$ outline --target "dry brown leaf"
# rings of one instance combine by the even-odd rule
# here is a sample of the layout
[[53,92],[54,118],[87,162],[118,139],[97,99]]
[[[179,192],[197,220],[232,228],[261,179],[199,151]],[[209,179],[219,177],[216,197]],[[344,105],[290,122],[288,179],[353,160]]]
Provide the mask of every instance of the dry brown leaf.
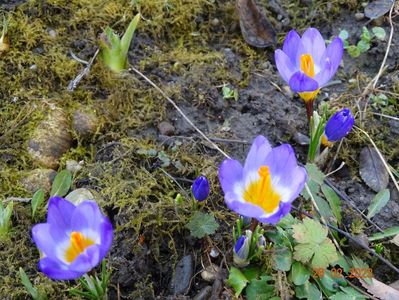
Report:
[[399,234],[398,234],[390,241],[393,243],[398,246],[399,246]]
[[364,147],[360,154],[359,162],[360,168],[359,172],[361,177],[367,185],[375,191],[378,192],[386,188],[389,182],[389,175],[382,161],[379,156],[377,151],[373,148],[369,147]]
[[365,282],[361,279],[360,281],[363,287],[366,288],[369,293],[378,298],[382,300],[398,300],[399,298],[399,291],[379,281],[374,278],[372,278],[372,284],[370,285]]
[[252,46],[256,47],[263,48],[274,45],[276,42],[276,35],[275,31],[273,27],[266,17],[261,13],[254,0],[236,0],[236,6],[240,21],[240,27],[244,38],[246,42]]

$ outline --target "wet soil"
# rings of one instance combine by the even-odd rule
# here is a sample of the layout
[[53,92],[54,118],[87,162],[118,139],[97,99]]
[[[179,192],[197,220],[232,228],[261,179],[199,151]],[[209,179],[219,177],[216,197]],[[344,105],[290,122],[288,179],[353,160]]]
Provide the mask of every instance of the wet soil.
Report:
[[[201,140],[195,130],[147,83],[132,73],[119,77],[112,75],[96,62],[90,75],[83,79],[75,93],[67,93],[64,88],[83,66],[72,60],[68,53],[70,49],[82,59],[89,60],[96,48],[97,34],[109,23],[121,31],[124,27],[119,23],[124,12],[114,1],[109,1],[108,10],[103,10],[104,2],[97,17],[89,18],[96,9],[84,8],[86,1],[69,5],[50,1],[44,9],[48,13],[40,27],[42,33],[54,29],[60,36],[53,41],[39,39],[25,50],[35,54],[34,58],[20,67],[25,70],[36,64],[52,57],[54,65],[51,70],[36,75],[25,75],[9,90],[2,89],[4,107],[2,111],[27,110],[31,105],[46,112],[49,103],[60,106],[71,115],[75,107],[90,106],[95,108],[102,122],[99,131],[89,138],[76,138],[69,152],[62,157],[60,169],[68,158],[85,161],[84,168],[74,177],[74,188],[85,187],[97,192],[100,204],[111,220],[116,230],[114,242],[109,257],[109,264],[112,269],[110,300],[119,296],[123,299],[175,299],[172,283],[177,264],[186,254],[193,257],[193,278],[186,294],[188,300],[210,284],[197,275],[203,261],[220,265],[224,256],[231,262],[231,227],[235,216],[225,208],[216,176],[217,168],[223,157],[209,145]],[[241,36],[234,10],[234,1],[200,2],[190,1],[187,16],[168,7],[148,13],[152,6],[148,4],[138,4],[148,22],[139,29],[129,52],[129,63],[138,68],[171,96],[194,123],[233,157],[243,160],[253,138],[260,134],[267,136],[273,145],[292,143],[300,161],[305,163],[307,147],[301,142],[307,134],[306,112],[302,101],[289,91],[275,69],[272,49],[260,50],[246,45]],[[13,223],[16,231],[21,230],[10,242],[21,240],[23,255],[6,244],[0,244],[0,299],[18,299],[27,297],[16,275],[19,266],[23,266],[34,283],[58,299],[68,299],[67,289],[75,284],[52,282],[37,272],[36,265],[39,255],[28,237],[31,224],[28,204],[18,203]],[[260,1],[278,30],[280,39],[293,27],[301,30],[310,25],[321,28],[322,33],[327,39],[345,28],[353,36],[358,36],[366,20],[356,21],[353,13],[362,9],[360,5],[340,5],[338,9],[322,4],[311,6],[302,0],[294,10],[284,1]],[[345,54],[343,65],[336,77],[340,82],[322,90],[318,102],[325,102],[332,108],[347,106],[356,109],[355,101],[368,81],[377,73],[385,52],[386,42],[377,42],[368,52],[355,60]],[[211,239],[195,240],[184,227],[190,216],[189,198],[179,213],[173,203],[175,195],[189,191],[192,180],[199,174],[206,174],[212,182],[212,195],[206,205],[206,210],[214,212],[221,226]],[[353,133],[344,142],[336,164],[345,161],[347,167],[333,175],[333,183],[362,209],[366,209],[375,193],[362,182],[358,173],[358,155],[367,140]],[[0,167],[4,180],[0,197],[31,197],[18,183],[24,173],[37,167],[24,151],[29,136],[18,131],[0,147],[2,160]],[[398,141],[387,120],[371,116],[369,130],[395,170],[399,169]],[[399,48],[393,46],[387,61],[387,70],[380,82],[380,88],[398,93]],[[390,184],[391,200],[374,221],[383,228],[399,225],[399,195]],[[8,116],[0,115],[11,125],[3,127],[5,135],[13,126],[13,118],[27,132],[42,119],[42,115],[20,120],[14,111]],[[35,20],[41,17],[39,3],[21,9],[16,18],[26,16]],[[223,98],[222,87],[225,83],[239,92],[238,100]],[[383,266],[378,266],[382,281],[389,282],[398,279]],[[159,131],[158,124],[166,121],[175,128],[167,137]],[[17,10],[21,1],[5,1],[0,6],[6,10]],[[394,103],[382,108],[387,113],[398,112],[397,95]],[[210,260],[208,251],[216,246],[222,254]],[[7,76],[17,76],[19,68],[9,68]],[[165,153],[171,163],[165,165],[160,152]],[[357,218],[348,211],[348,223]],[[395,35],[392,45],[399,44],[399,36]],[[389,29],[385,18],[379,26]],[[144,154],[149,150],[157,151],[155,156]],[[328,158],[328,162],[334,158],[336,147]],[[223,297],[232,298],[232,293],[224,292]],[[39,221],[45,221],[44,210]],[[72,21],[75,16],[83,19]],[[50,49],[62,49],[56,53]],[[10,172],[20,175],[11,177]]]

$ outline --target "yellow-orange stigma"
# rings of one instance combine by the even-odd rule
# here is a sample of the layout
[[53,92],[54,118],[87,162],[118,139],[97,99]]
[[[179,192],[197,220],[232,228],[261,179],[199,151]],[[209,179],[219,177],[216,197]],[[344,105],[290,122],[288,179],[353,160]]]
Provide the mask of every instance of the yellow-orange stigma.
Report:
[[302,54],[300,58],[300,69],[308,76],[312,78],[315,76],[314,66],[314,62],[312,56],[309,54]]
[[281,197],[273,188],[271,184],[271,178],[268,166],[261,166],[258,171],[260,178],[256,181],[250,183],[247,188],[244,192],[243,196],[244,200],[260,207],[267,213],[273,213],[278,206],[280,202]]
[[328,141],[327,137],[323,134],[323,136],[321,138],[321,144],[327,147],[331,148],[334,144],[333,142]]
[[66,251],[65,252],[65,260],[69,263],[73,262],[86,248],[94,244],[94,242],[92,239],[84,237],[81,232],[75,232],[75,231],[71,233],[70,240],[70,244]]

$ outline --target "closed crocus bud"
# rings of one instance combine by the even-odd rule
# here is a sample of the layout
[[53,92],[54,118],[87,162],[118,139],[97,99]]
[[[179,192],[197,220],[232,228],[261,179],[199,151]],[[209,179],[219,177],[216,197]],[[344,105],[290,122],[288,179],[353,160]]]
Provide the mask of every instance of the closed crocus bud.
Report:
[[200,176],[196,178],[192,186],[192,193],[195,199],[200,202],[205,200],[208,196],[210,191],[210,187],[209,182],[205,176]]
[[351,112],[347,107],[335,113],[328,121],[325,128],[325,132],[322,138],[323,145],[328,146],[332,146],[333,142],[339,141],[347,135],[351,130],[354,124],[354,118]]
[[239,267],[244,267],[248,265],[249,263],[248,257],[249,255],[252,233],[250,230],[247,230],[245,234],[240,237],[237,241],[234,247],[233,254],[233,260],[235,264]]
[[266,246],[266,240],[264,236],[262,235],[260,235],[258,240],[257,243],[257,247],[260,248],[265,248]]

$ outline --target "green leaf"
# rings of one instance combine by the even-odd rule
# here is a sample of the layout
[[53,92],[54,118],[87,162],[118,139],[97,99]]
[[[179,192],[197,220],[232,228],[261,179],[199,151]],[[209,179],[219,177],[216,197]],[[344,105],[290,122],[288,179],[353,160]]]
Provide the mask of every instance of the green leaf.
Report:
[[277,225],[278,226],[279,226],[286,229],[287,228],[291,228],[292,225],[296,223],[297,223],[297,219],[295,219],[290,213],[281,219]]
[[320,291],[319,291],[317,287],[308,281],[303,285],[295,287],[295,296],[299,299],[318,300],[322,299],[322,295]]
[[303,285],[310,277],[311,272],[301,263],[299,262],[294,262],[292,265],[291,273],[290,274],[292,281],[295,285]]
[[320,212],[321,216],[330,221],[332,219],[334,220],[333,224],[334,223],[336,223],[335,220],[335,217],[330,206],[325,200],[320,197],[316,195],[314,195],[314,199]]
[[341,30],[338,36],[339,36],[339,38],[343,41],[347,40],[349,38],[349,34],[347,30]]
[[361,294],[351,287],[340,287],[342,291],[337,293],[329,298],[329,299],[334,300],[361,300],[366,299],[363,294]]
[[319,244],[323,242],[327,236],[328,232],[327,228],[322,226],[319,222],[309,218],[305,218],[302,223],[296,224],[292,226],[294,232],[293,236],[298,243],[312,243]]
[[353,58],[355,58],[359,57],[361,53],[360,49],[356,46],[355,45],[351,45],[347,47],[348,54]]
[[328,186],[324,184],[322,186],[321,184],[321,189],[329,204],[333,213],[339,224],[342,222],[341,209],[340,204],[341,202],[338,196],[333,189]]
[[390,198],[390,193],[389,189],[384,189],[377,193],[371,202],[368,208],[368,212],[367,217],[370,218],[371,218],[377,214],[388,202]]
[[[307,179],[307,184],[312,195],[316,195],[319,191],[320,187],[320,185],[310,178]],[[301,194],[306,200],[310,200],[311,198],[311,197],[308,192],[306,188],[304,188],[301,193]]]
[[363,26],[362,29],[362,33],[360,37],[362,41],[363,41],[369,44],[371,40],[371,35],[368,29],[366,28],[368,27]]
[[366,41],[362,40],[360,40],[357,44],[357,48],[359,49],[360,53],[364,53],[368,51],[370,48],[370,43]]
[[121,39],[120,46],[121,52],[121,56],[126,57],[129,49],[130,44],[137,26],[140,20],[141,16],[140,14],[137,14],[132,20],[130,23],[123,36]]
[[322,185],[324,181],[325,177],[324,173],[314,164],[312,163],[307,163],[306,166],[305,165],[309,178],[311,179],[320,185]]
[[[368,264],[364,262],[364,261],[357,257],[358,256],[353,255],[352,258],[353,258],[352,261],[353,267],[356,269],[363,269],[361,270],[369,269],[369,268]],[[366,278],[362,278],[367,284],[371,285],[373,284],[372,279],[373,278],[369,278],[365,277]]]
[[47,296],[46,295],[41,293],[34,287],[26,274],[22,268],[20,266],[19,271],[19,275],[22,283],[27,291],[31,296],[34,300],[46,300],[47,298]]
[[202,238],[206,236],[207,235],[213,234],[218,229],[219,225],[216,221],[213,215],[209,213],[205,213],[197,211],[186,226],[190,231],[190,232],[193,237]]
[[70,171],[68,170],[61,170],[56,176],[52,185],[52,190],[51,188],[50,196],[58,196],[62,197],[66,195],[69,190],[71,186],[72,180],[72,175]]
[[379,232],[374,234],[367,239],[371,242],[374,241],[388,237],[394,236],[398,234],[399,234],[399,226],[395,226],[384,230],[383,232]]
[[336,292],[339,286],[336,281],[335,278],[332,278],[331,273],[330,271],[326,269],[324,272],[324,275],[320,278],[320,282],[323,286],[325,288],[329,291],[332,292]]
[[230,269],[229,277],[227,281],[227,284],[233,288],[235,292],[235,297],[238,297],[246,286],[249,281],[248,280],[242,273],[238,268],[232,267]]
[[275,247],[275,252],[273,256],[274,264],[274,268],[275,270],[288,271],[290,270],[292,262],[292,254],[290,250],[286,247]]
[[38,189],[34,194],[31,201],[32,213],[32,218],[34,218],[37,208],[43,203],[44,199],[44,190],[42,189]]
[[251,280],[246,289],[246,295],[248,300],[259,300],[270,299],[275,293],[275,288],[274,284],[269,284],[268,281],[272,280],[272,276],[261,276],[260,279],[255,279]]
[[377,39],[381,40],[385,40],[386,36],[386,32],[385,32],[384,28],[380,27],[373,27],[372,30],[373,34],[375,35]]
[[318,222],[309,218],[304,219],[302,224],[293,225],[293,236],[299,244],[294,247],[294,259],[303,263],[310,263],[313,268],[326,268],[330,263],[335,262],[338,258],[336,250],[331,240],[327,238],[328,230]]

